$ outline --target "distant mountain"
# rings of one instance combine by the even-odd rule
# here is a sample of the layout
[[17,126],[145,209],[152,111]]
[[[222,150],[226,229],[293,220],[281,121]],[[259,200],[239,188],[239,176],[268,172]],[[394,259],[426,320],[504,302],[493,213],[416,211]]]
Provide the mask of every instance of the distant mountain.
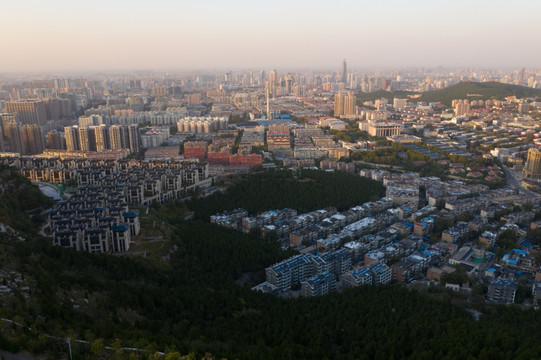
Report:
[[508,96],[515,96],[518,98],[541,97],[541,89],[537,89],[521,86],[496,82],[462,82],[443,89],[422,93],[424,94],[417,100],[428,102],[441,102],[450,106],[453,99],[483,100],[492,99],[502,100]]
[[391,103],[393,98],[402,98],[418,96],[411,101],[440,102],[449,106],[451,105],[453,99],[485,100],[490,99],[495,99],[502,100],[508,96],[515,96],[518,98],[523,98],[534,97],[541,98],[541,89],[535,89],[527,87],[501,83],[497,82],[461,82],[459,83],[442,89],[420,93],[405,91],[396,91],[392,92],[384,91],[378,91],[366,93],[361,92],[357,94],[358,101],[359,105],[366,101],[373,101],[380,98],[387,98]]

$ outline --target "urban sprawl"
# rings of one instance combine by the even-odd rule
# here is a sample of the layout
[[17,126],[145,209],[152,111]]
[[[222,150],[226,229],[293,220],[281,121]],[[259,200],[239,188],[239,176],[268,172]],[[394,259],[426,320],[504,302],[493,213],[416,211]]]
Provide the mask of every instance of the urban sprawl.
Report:
[[[382,182],[387,192],[383,199],[358,205],[343,212],[331,207],[305,213],[290,209],[273,209],[254,215],[243,209],[232,209],[210,216],[210,222],[247,233],[272,234],[284,249],[294,249],[298,254],[265,269],[266,281],[253,289],[285,297],[314,296],[365,284],[385,284],[395,281],[410,284],[428,284],[437,282],[468,297],[479,284],[487,286],[486,300],[512,304],[521,285],[532,291],[524,305],[536,305],[541,296],[541,149],[541,98],[512,95],[499,98],[469,93],[451,100],[424,101],[421,94],[460,84],[497,82],[541,90],[541,71],[517,70],[418,69],[394,71],[348,71],[346,61],[334,72],[229,71],[219,74],[209,72],[173,74],[143,73],[76,76],[0,77],[0,163],[15,169],[57,200],[48,213],[47,227],[53,244],[88,252],[127,253],[140,232],[139,214],[149,206],[203,192],[203,196],[217,190],[216,181],[224,176],[279,169],[319,169],[323,171],[342,171]],[[368,100],[371,94],[382,94]]]

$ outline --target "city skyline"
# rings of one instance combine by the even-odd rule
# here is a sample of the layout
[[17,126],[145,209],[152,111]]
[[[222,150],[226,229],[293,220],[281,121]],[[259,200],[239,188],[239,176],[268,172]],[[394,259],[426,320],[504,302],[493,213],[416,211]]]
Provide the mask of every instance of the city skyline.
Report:
[[100,0],[87,7],[60,0],[46,3],[31,1],[22,3],[11,1],[4,5],[5,13],[10,14],[0,25],[0,31],[6,35],[2,45],[9,55],[0,58],[0,71],[4,73],[27,71],[64,72],[84,71],[175,70],[261,69],[266,68],[340,69],[340,59],[347,59],[348,69],[403,67],[540,67],[541,50],[534,45],[532,35],[541,32],[541,24],[535,20],[541,9],[541,3],[525,0],[516,2],[490,1],[438,3],[421,0],[405,3],[392,0],[377,3],[341,1],[330,6],[322,1],[275,2],[269,7],[242,0],[224,3],[216,1],[170,3],[158,0],[150,8],[141,2],[118,1],[111,3]]

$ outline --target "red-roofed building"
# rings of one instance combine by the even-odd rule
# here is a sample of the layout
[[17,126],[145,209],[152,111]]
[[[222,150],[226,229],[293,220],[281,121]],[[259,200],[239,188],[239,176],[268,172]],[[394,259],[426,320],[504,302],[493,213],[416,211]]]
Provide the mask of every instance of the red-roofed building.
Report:
[[203,141],[196,141],[192,142],[186,142],[184,145],[184,157],[185,159],[192,158],[198,158],[200,162],[201,161],[204,161],[206,157],[207,153],[207,143]]

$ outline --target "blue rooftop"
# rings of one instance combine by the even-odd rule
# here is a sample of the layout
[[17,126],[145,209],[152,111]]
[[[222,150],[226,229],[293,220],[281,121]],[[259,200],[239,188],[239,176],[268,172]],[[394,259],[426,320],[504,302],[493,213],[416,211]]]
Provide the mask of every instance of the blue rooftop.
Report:
[[113,225],[112,228],[113,231],[128,231],[129,229],[129,225],[128,225],[122,224],[124,225]]

